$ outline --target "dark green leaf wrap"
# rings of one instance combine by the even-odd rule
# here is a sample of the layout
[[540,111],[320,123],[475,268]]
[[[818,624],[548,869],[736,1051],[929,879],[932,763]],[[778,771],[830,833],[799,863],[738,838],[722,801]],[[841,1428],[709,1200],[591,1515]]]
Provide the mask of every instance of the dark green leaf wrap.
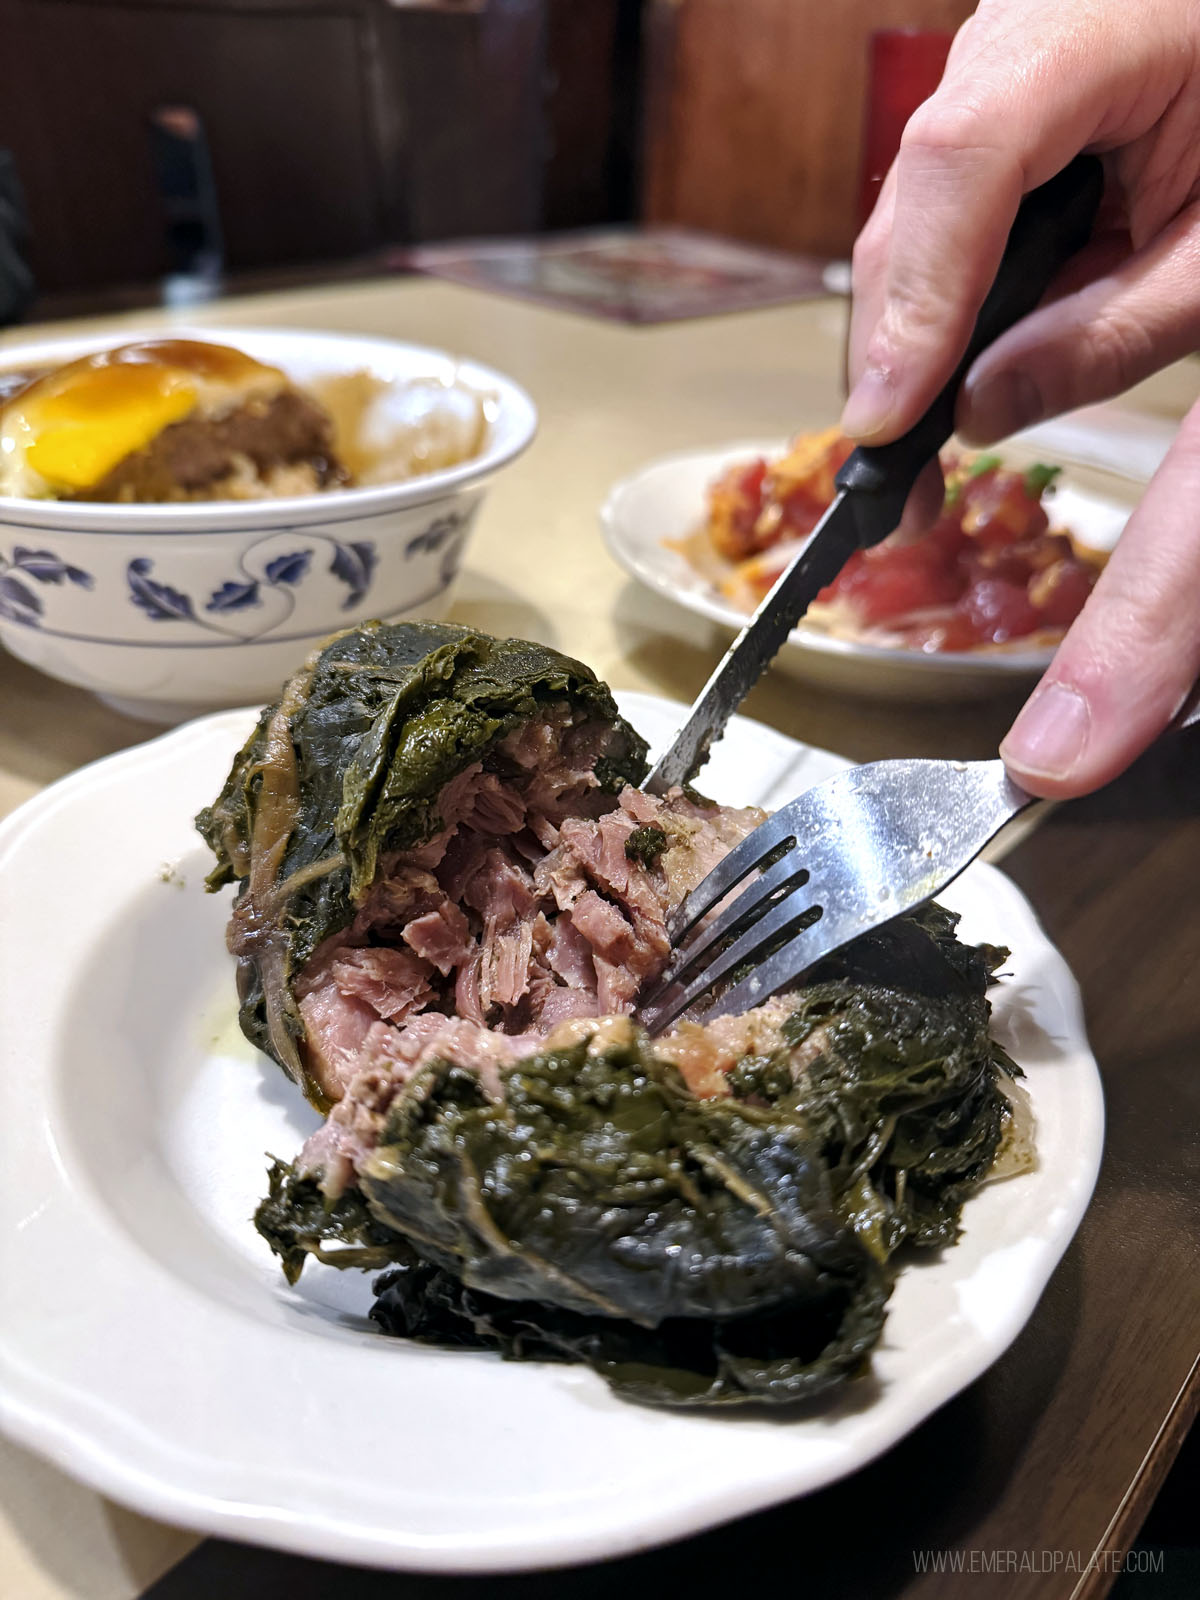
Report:
[[388,1331],[431,1342],[491,1348],[509,1357],[585,1361],[627,1397],[663,1405],[790,1404],[820,1395],[860,1369],[882,1326],[893,1252],[904,1242],[952,1243],[963,1198],[991,1165],[1005,1124],[998,1074],[1012,1065],[989,1036],[986,985],[999,952],[980,953],[956,942],[953,916],[932,906],[829,961],[794,996],[779,1049],[741,1060],[730,1075],[731,1098],[698,1098],[669,1059],[670,1046],[631,1029],[626,1043],[543,1051],[501,1073],[502,1098],[487,1095],[475,1073],[435,1060],[411,1078],[393,1102],[378,1149],[360,1172],[358,1193],[323,1209],[316,1184],[277,1168],[257,1222],[293,1275],[308,1252],[338,1264],[395,1264],[377,1286],[376,1320]]
[[469,1286],[513,1299],[550,1298],[565,1309],[626,1318],[652,1329],[669,1316],[725,1318],[817,1296],[827,1284],[855,1281],[861,1271],[860,1250],[837,1223],[827,1169],[799,1119],[728,1099],[701,1099],[690,1092],[676,1068],[638,1039],[627,1048],[589,1056],[586,1045],[538,1054],[504,1074],[504,1102],[488,1101],[475,1074],[436,1061],[418,1075],[394,1106],[379,1148],[359,1180],[372,1215],[411,1239],[429,1259],[459,1274]]
[[249,1038],[302,1080],[296,1043],[303,1035],[290,984],[320,942],[350,922],[385,853],[418,845],[439,830],[438,798],[446,783],[473,763],[485,760],[501,738],[555,705],[612,730],[595,774],[607,788],[638,782],[645,772],[646,744],[619,716],[610,692],[586,666],[548,647],[526,641],[497,639],[458,625],[412,622],[364,625],[329,640],[286,685],[280,702],[267,709],[236,759],[219,798],[197,818],[197,826],[218,859],[208,881],[213,890],[237,879],[240,886],[230,943],[238,954],[242,1028]]
[[[294,1282],[309,1256],[334,1265],[384,1270],[373,1315],[386,1331],[429,1342],[487,1348],[508,1357],[584,1361],[624,1396],[659,1405],[795,1404],[831,1390],[862,1369],[880,1333],[898,1247],[953,1243],[963,1199],[991,1166],[1006,1123],[999,1077],[1012,1066],[989,1034],[988,980],[1005,953],[961,945],[951,915],[933,906],[865,937],[816,968],[754,1036],[763,1053],[743,1056],[707,1096],[692,1091],[669,1038],[653,1041],[623,1018],[569,1030],[509,1067],[485,1071],[434,1058],[410,1073],[381,1074],[368,1140],[335,1185],[277,1162],[255,1222]],[[645,774],[645,743],[620,719],[610,693],[586,667],[552,650],[448,624],[370,624],[327,641],[290,680],[238,755],[219,799],[197,819],[218,860],[209,885],[239,883],[229,942],[238,960],[242,1028],[320,1100],[306,1069],[295,983],[319,944],[348,926],[374,881],[445,825],[439,809],[446,784],[477,763],[506,782],[525,759],[501,741],[534,720],[583,737],[583,777],[565,792],[596,800],[592,778],[614,794]],[[652,874],[671,841],[650,823],[629,834],[623,859]]]

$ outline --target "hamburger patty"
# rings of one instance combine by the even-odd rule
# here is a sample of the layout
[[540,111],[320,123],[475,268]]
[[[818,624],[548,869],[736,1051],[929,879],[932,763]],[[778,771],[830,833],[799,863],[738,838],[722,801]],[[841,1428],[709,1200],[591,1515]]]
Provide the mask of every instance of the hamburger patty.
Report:
[[[303,492],[347,483],[348,475],[335,454],[331,420],[318,404],[292,388],[270,397],[257,397],[216,419],[189,417],[162,430],[147,447],[129,455],[100,482],[80,497],[93,501],[154,502],[253,496],[257,494]],[[278,481],[288,468],[290,481]]]

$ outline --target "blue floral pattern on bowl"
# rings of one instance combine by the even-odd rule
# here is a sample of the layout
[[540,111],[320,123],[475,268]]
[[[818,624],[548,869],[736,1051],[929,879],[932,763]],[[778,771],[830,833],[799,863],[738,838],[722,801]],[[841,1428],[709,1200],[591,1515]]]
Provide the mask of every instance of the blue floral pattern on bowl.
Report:
[[0,618],[34,627],[38,627],[44,610],[43,601],[27,580],[54,585],[68,582],[84,589],[91,589],[95,583],[92,575],[80,568],[66,562],[49,550],[17,546],[10,557],[0,556]]
[[[312,570],[315,542],[333,551],[326,571],[346,587],[342,610],[358,608],[371,589],[379,559],[375,540],[341,541],[324,534],[308,534],[308,546],[276,556],[266,564],[260,577],[246,566],[261,541],[249,547],[239,561],[239,575],[223,582],[199,609],[190,595],[152,574],[154,564],[150,557],[137,557],[128,563],[126,571],[130,602],[154,621],[185,621],[224,635],[232,632],[213,618],[259,607],[267,590],[294,591]],[[468,514],[456,511],[442,515],[405,544],[406,559],[442,551],[440,578],[447,585],[457,571],[469,519]],[[287,621],[291,606],[255,631],[238,630],[235,636],[242,640],[265,636]],[[298,543],[305,530],[296,530]]]
[[[260,567],[253,559],[255,551],[265,544],[278,542],[278,528],[249,546],[237,560],[237,571],[200,600],[157,571],[155,557],[135,556],[124,566],[128,601],[152,621],[183,623],[241,643],[269,636],[288,621],[294,608],[296,590],[316,571],[322,570],[343,585],[342,610],[358,609],[371,591],[380,560],[375,539],[343,540],[312,529],[296,528],[296,548],[271,557]],[[0,554],[0,619],[37,629],[43,626],[45,607],[33,584],[72,584],[87,590],[94,588],[94,576],[48,550],[16,546],[9,557]],[[447,585],[457,571],[473,509],[444,513],[404,544],[405,561],[441,552],[440,582]],[[242,614],[262,608],[266,594],[284,595],[287,604],[274,604],[260,627],[246,627]],[[243,624],[237,628],[223,624],[221,618],[238,618]]]
[[206,603],[205,610],[218,613],[228,613],[262,605],[261,590],[263,582],[273,587],[298,584],[307,572],[312,560],[312,549],[305,549],[276,557],[265,565],[264,579],[227,580],[214,592]]
[[[355,607],[368,595],[378,563],[378,552],[374,540],[341,541],[320,533],[308,533],[306,546],[276,556],[266,562],[259,576],[254,573],[253,553],[268,540],[259,540],[247,549],[238,562],[238,575],[225,580],[200,607],[191,596],[154,573],[154,560],[138,556],[127,563],[126,574],[130,602],[153,621],[191,623],[210,631],[244,641],[267,635],[288,621],[294,605],[294,592],[311,572],[317,545],[333,552],[326,570],[346,587],[343,610]],[[283,592],[290,602],[257,629],[226,627],[217,619],[261,607],[265,592]],[[298,540],[306,534],[296,529]]]

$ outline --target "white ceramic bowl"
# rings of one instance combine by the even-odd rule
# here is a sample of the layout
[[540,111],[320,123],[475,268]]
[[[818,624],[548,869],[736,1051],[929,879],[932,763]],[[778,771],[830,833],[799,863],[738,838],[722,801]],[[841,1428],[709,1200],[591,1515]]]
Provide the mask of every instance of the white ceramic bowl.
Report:
[[[301,385],[318,376],[366,369],[386,379],[438,378],[462,383],[484,395],[488,435],[481,453],[459,465],[393,484],[260,501],[142,505],[55,502],[0,496],[0,639],[13,654],[61,680],[85,687],[128,713],[161,722],[180,720],[205,709],[270,699],[316,640],[363,619],[441,615],[490,475],[528,447],[537,426],[530,396],[500,372],[434,349],[386,339],[294,330],[171,330],[169,334],[229,344],[280,368]],[[0,366],[8,368],[59,362],[156,331],[0,347]]]

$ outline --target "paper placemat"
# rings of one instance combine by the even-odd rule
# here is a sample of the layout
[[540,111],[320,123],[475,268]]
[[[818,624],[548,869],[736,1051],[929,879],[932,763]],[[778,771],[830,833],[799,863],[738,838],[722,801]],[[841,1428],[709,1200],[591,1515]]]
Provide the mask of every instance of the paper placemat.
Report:
[[794,256],[686,229],[657,227],[590,230],[523,238],[465,241],[450,245],[407,248],[389,255],[389,264],[400,270],[409,270],[587,315],[634,324],[652,324],[770,306],[825,294],[824,273],[828,263],[817,258]]

